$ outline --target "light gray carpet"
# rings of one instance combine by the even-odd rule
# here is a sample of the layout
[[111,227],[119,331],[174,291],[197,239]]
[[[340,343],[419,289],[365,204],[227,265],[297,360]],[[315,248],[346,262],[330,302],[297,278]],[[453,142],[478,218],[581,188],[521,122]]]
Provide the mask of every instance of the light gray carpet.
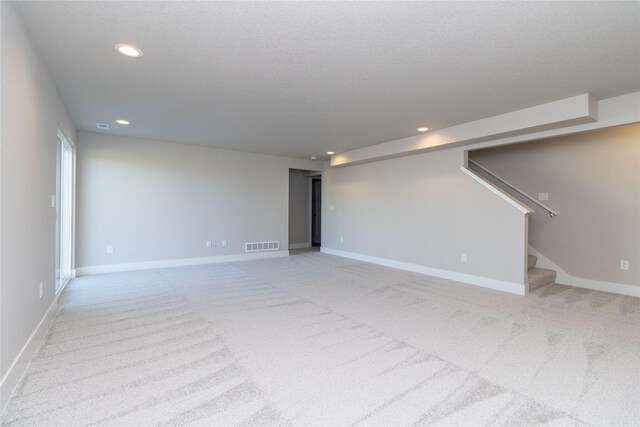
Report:
[[545,285],[524,298],[312,252],[281,259],[92,276],[75,279],[61,298],[61,310],[45,342],[3,413],[3,425],[119,425],[136,426],[189,424],[210,425],[457,425],[464,426],[487,425],[637,425],[640,418],[640,299],[557,285]]

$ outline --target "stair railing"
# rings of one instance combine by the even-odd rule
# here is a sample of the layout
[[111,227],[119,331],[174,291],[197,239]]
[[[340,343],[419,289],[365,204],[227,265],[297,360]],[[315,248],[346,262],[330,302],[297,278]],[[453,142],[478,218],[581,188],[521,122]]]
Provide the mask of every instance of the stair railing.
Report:
[[509,182],[499,176],[472,159],[468,157],[468,162],[474,165],[486,173],[505,185],[523,196],[544,209],[549,213],[551,218],[558,215],[559,212],[549,207]]

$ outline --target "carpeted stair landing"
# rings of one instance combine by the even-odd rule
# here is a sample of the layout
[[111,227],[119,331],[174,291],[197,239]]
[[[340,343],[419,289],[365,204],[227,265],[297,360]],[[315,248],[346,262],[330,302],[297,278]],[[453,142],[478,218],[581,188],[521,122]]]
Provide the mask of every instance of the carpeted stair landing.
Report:
[[556,278],[557,274],[554,270],[539,268],[536,267],[537,263],[537,257],[533,255],[528,255],[528,282],[530,291],[545,285],[555,283]]

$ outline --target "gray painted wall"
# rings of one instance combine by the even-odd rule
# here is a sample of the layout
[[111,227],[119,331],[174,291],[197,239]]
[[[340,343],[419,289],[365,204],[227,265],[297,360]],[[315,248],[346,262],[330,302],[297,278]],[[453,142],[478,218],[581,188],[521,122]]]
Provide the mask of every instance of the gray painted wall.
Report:
[[[545,140],[488,149],[471,153],[471,157],[535,197],[541,192],[549,192],[549,201],[544,203],[560,211],[560,215],[552,219],[542,210],[529,203],[537,212],[531,216],[529,243],[572,276],[617,283],[640,286],[640,123]],[[630,271],[619,270],[620,259],[630,260]]]
[[[489,278],[516,283],[524,283],[525,215],[458,169],[463,164],[464,149],[458,148],[340,168],[327,168],[323,174],[323,210],[322,215],[323,247]],[[462,252],[469,254],[467,263],[460,262]]]
[[[53,83],[38,56],[21,20],[8,2],[1,2],[1,52],[2,62],[1,85],[1,158],[0,162],[1,200],[0,250],[1,334],[0,370],[3,378],[53,301],[55,290],[55,210],[51,206],[51,196],[56,192],[56,158],[57,128],[60,127],[68,138],[75,141],[75,129]],[[44,283],[44,296],[39,298],[39,282]]]
[[289,176],[289,244],[307,244],[310,246],[311,221],[310,220],[311,186],[310,188],[311,179],[307,177],[306,172],[299,170],[291,170]]
[[[286,250],[288,241],[289,168],[316,170],[322,163],[305,160],[130,138],[93,133],[78,132],[76,265],[80,267],[226,255],[244,254],[244,242],[280,240],[282,250]],[[106,245],[114,245],[113,254],[106,254]],[[213,241],[213,247],[208,249],[204,243],[208,240]],[[227,240],[228,247],[221,247],[221,240]]]

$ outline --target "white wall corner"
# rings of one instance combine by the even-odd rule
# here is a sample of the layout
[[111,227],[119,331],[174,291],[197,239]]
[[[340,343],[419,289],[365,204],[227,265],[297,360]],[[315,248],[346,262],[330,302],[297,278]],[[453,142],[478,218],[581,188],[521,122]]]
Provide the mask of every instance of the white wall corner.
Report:
[[587,117],[591,118],[590,119],[589,121],[593,121],[594,122],[598,120],[598,101],[593,95],[589,94],[588,95],[588,110]]
[[440,269],[371,256],[356,253],[321,247],[321,252],[326,254],[348,258],[379,265],[429,276],[437,277],[472,285],[505,292],[523,296],[526,295],[526,285],[522,283],[515,283],[463,273]]

